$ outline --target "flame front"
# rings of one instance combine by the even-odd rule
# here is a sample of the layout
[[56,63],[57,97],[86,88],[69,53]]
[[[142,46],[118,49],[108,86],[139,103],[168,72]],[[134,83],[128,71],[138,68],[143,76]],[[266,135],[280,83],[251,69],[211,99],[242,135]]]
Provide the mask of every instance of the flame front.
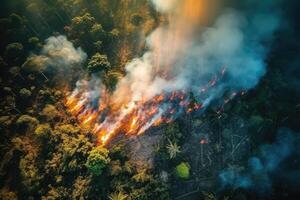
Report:
[[[98,138],[98,143],[101,145],[105,145],[115,136],[119,134],[132,135],[139,135],[144,133],[149,128],[153,126],[157,126],[163,123],[168,123],[175,119],[176,115],[185,111],[191,112],[200,109],[201,105],[196,104],[192,107],[190,107],[188,98],[186,94],[182,92],[175,92],[168,94],[163,94],[155,96],[152,100],[146,101],[129,102],[128,104],[120,105],[115,105],[104,101],[101,97],[95,106],[90,106],[93,104],[84,90],[76,90],[66,98],[66,103],[68,110],[72,115],[76,116],[81,125],[90,129]],[[104,92],[103,96],[107,96],[106,91],[101,91]]]

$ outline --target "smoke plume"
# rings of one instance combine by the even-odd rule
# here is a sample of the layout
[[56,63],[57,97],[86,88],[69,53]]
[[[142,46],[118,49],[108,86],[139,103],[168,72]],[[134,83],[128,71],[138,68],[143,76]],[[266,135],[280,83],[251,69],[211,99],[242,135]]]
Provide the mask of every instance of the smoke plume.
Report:
[[39,55],[32,55],[28,60],[23,67],[26,68],[37,68],[36,70],[42,71],[62,69],[60,70],[68,70],[69,67],[78,66],[82,64],[87,58],[87,54],[81,50],[81,48],[76,49],[70,41],[68,41],[66,37],[61,35],[56,37],[53,36],[46,39],[45,44],[42,49]]
[[175,6],[178,1],[179,0],[152,0],[153,4],[154,4],[158,11],[165,12],[172,10]]
[[[85,87],[76,88],[67,103],[75,115],[79,115],[83,122],[89,124],[93,121],[97,121],[92,129],[100,135],[100,142],[105,143],[114,135],[122,131],[128,134],[140,134],[152,126],[161,122],[166,118],[174,119],[184,111],[178,107],[188,108],[190,112],[188,95],[181,96],[181,94],[193,93],[200,105],[194,105],[198,109],[207,106],[210,102],[223,96],[225,92],[231,91],[238,92],[254,88],[266,71],[265,61],[273,34],[280,24],[279,12],[277,9],[278,3],[269,1],[263,3],[251,1],[245,3],[252,3],[250,7],[255,9],[247,11],[248,6],[239,5],[239,9],[229,8],[224,8],[211,25],[207,27],[201,26],[207,14],[205,0],[170,0],[166,1],[152,0],[155,7],[166,14],[168,18],[167,23],[162,24],[150,34],[146,41],[148,50],[142,57],[132,60],[126,67],[126,76],[119,81],[114,92],[107,97],[102,85],[98,85],[100,93],[95,100],[94,92],[89,90],[94,81],[85,84]],[[101,108],[109,109],[110,111],[100,113],[91,108],[94,101]],[[178,101],[174,101],[173,93],[180,93],[177,97]],[[93,116],[86,117],[87,113],[93,113]]]
[[[150,99],[154,96],[163,92],[170,92],[178,90],[192,91],[202,102],[219,97],[227,90],[247,90],[254,87],[266,72],[265,59],[269,48],[262,43],[268,44],[273,33],[279,25],[279,13],[275,10],[270,14],[264,9],[272,8],[272,3],[266,7],[264,3],[262,8],[256,9],[258,11],[249,13],[232,9],[225,9],[212,26],[198,30],[197,23],[201,15],[201,0],[188,0],[185,1],[153,1],[157,8],[166,4],[175,6],[170,13],[170,20],[168,25],[162,26],[157,29],[148,37],[147,42],[149,50],[142,58],[135,59],[126,66],[127,76],[120,81],[115,92],[120,99],[120,94],[131,94],[132,100],[136,101],[142,98]],[[199,95],[199,90],[204,87],[207,83],[221,72],[224,67],[227,73],[223,80],[205,96]]]
[[287,129],[281,129],[278,134],[275,142],[271,144],[265,144],[260,147],[258,155],[251,157],[248,161],[248,166],[245,171],[240,171],[232,169],[226,170],[220,173],[220,177],[223,188],[228,187],[240,188],[249,189],[253,189],[262,194],[270,192],[275,177],[280,177],[285,184],[289,184],[294,185],[296,182],[299,186],[299,179],[300,175],[299,171],[294,169],[289,166],[285,166],[285,162],[288,163],[287,159],[292,156],[297,157],[300,155],[298,144],[300,139],[299,134],[293,132]]
[[88,55],[84,52],[83,52],[81,48],[75,48],[71,42],[67,40],[68,39],[64,36],[60,35],[61,36],[53,37],[55,36],[50,37],[46,40],[46,44],[44,45],[40,54],[48,58],[49,64],[51,64],[57,66],[69,66],[82,64],[86,59]]

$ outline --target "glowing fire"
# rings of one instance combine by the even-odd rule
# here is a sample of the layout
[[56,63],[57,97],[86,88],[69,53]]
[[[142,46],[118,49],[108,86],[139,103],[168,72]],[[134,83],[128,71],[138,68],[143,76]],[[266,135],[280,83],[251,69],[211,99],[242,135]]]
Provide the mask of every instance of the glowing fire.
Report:
[[[201,103],[192,102],[188,94],[183,91],[179,91],[157,95],[153,98],[147,101],[143,100],[133,102],[131,101],[124,103],[121,101],[112,101],[109,92],[105,90],[101,90],[98,98],[96,98],[98,102],[92,102],[95,100],[90,97],[88,86],[89,82],[86,81],[82,82],[83,88],[74,90],[66,99],[65,103],[69,112],[77,118],[81,125],[92,130],[93,134],[98,137],[98,141],[99,145],[106,145],[115,135],[123,134],[128,136],[133,135],[140,135],[142,134],[151,127],[158,126],[163,123],[170,123],[179,115],[183,113],[189,114],[202,109],[205,105]],[[199,89],[199,95],[201,95],[215,86],[225,73],[225,69],[223,69],[219,76],[214,76],[211,81],[208,82],[207,85]],[[228,103],[229,100],[237,95],[237,93],[233,93],[224,103]]]
[[175,115],[185,111],[189,113],[201,108],[201,105],[195,103],[191,107],[187,95],[182,92],[175,92],[168,94],[163,94],[155,96],[154,98],[148,101],[130,102],[129,104],[121,105],[114,105],[107,102],[102,102],[103,98],[98,100],[101,102],[97,102],[95,107],[91,107],[90,99],[84,94],[84,91],[74,91],[71,95],[66,98],[66,104],[70,113],[76,116],[81,125],[90,128],[94,134],[98,136],[99,144],[105,144],[114,136],[121,133],[128,135],[139,135],[145,132],[149,128],[153,126],[157,126],[163,123],[169,123],[174,119]]

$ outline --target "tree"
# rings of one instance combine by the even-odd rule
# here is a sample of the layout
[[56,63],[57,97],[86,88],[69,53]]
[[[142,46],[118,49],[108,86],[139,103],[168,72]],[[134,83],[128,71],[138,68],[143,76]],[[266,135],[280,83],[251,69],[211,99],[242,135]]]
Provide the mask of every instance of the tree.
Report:
[[75,181],[73,186],[74,188],[72,192],[72,199],[79,199],[77,200],[84,199],[88,199],[88,194],[90,187],[91,177],[88,177],[78,176]]
[[110,174],[113,176],[119,175],[122,171],[122,167],[120,161],[118,160],[114,160],[110,162],[110,168],[109,166],[110,172]]
[[129,195],[127,195],[122,192],[114,192],[116,193],[111,193],[113,194],[109,195],[109,200],[126,200],[128,196]]
[[66,26],[65,29],[68,34],[68,36],[76,46],[81,46],[86,52],[91,53],[96,52],[92,50],[94,50],[94,46],[90,44],[92,44],[97,41],[104,41],[106,33],[103,29],[102,25],[96,22],[96,19],[89,13],[87,12],[83,14],[83,15],[75,17],[72,20],[70,26]]
[[180,148],[176,143],[172,143],[169,139],[168,141],[169,143],[166,148],[167,148],[169,155],[171,159],[176,157],[179,152],[180,154]]
[[52,93],[52,90],[48,89],[43,89],[39,90],[37,97],[38,102],[43,105],[46,104],[51,104],[55,102],[55,98]]
[[40,199],[45,200],[54,200],[65,199],[69,199],[66,197],[69,197],[69,191],[67,190],[68,189],[61,186],[59,187],[54,187],[50,185],[49,184],[50,188],[47,194]]
[[48,104],[43,108],[43,109],[41,113],[41,116],[45,117],[45,118],[48,122],[51,121],[55,120],[60,118],[60,114],[59,112],[54,105]]
[[96,22],[94,17],[89,13],[84,13],[83,15],[79,16],[73,18],[71,24],[69,31],[69,32],[71,35],[71,36],[80,38],[81,37],[85,35],[90,31],[91,31],[92,27],[94,26]]
[[106,55],[103,55],[99,53],[97,53],[89,60],[88,65],[88,71],[91,73],[103,72],[107,72],[111,69],[111,65]]
[[17,194],[15,192],[11,191],[10,191],[6,188],[2,188],[0,191],[0,199],[5,200],[18,200]]
[[137,171],[139,172],[132,177],[132,178],[135,182],[139,183],[143,183],[147,181],[151,180],[152,176],[151,178],[151,175],[149,175],[147,169],[141,169]]
[[23,99],[27,99],[32,95],[31,91],[25,88],[23,88],[19,91],[20,97],[22,97]]
[[165,134],[167,138],[168,139],[173,142],[176,142],[178,144],[181,142],[183,142],[182,139],[183,136],[181,132],[180,131],[179,126],[178,124],[174,122],[174,123],[169,124],[166,129],[165,132]]
[[50,135],[52,130],[51,129],[50,125],[48,124],[41,124],[39,125],[38,125],[34,132],[35,135],[40,138],[48,138]]
[[20,43],[12,43],[7,45],[4,53],[6,62],[10,63],[11,64],[21,64],[19,63],[23,61],[22,60],[24,55],[24,48],[22,44]]
[[21,116],[20,116],[16,122],[16,123],[19,127],[28,128],[35,128],[39,123],[39,121],[35,118],[28,115],[23,115]]
[[203,191],[202,193],[204,198],[204,200],[218,200],[218,199],[214,193],[206,192]]
[[9,16],[10,26],[10,27],[14,29],[18,29],[23,28],[23,27],[25,23],[25,19],[22,17],[14,13],[13,13]]
[[176,178],[177,177],[183,179],[188,179],[190,175],[190,167],[187,163],[183,162],[181,163],[180,164],[176,166],[175,171]]
[[264,121],[264,119],[259,115],[254,115],[250,117],[249,122],[250,125],[255,127],[256,128],[260,126]]
[[108,156],[109,152],[106,148],[99,146],[97,147],[96,147],[89,152],[88,158],[86,164],[86,165],[88,169],[93,175],[97,176],[101,175],[103,170],[107,165],[110,161],[110,159]]
[[42,43],[40,41],[38,37],[32,37],[28,39],[29,48],[33,50],[38,50],[42,48]]
[[0,131],[2,127],[3,128],[6,128],[10,126],[13,122],[13,118],[12,120],[11,116],[0,116]]
[[118,82],[123,76],[124,75],[119,72],[115,71],[109,71],[109,72],[102,75],[102,77],[101,77],[103,82],[108,89],[112,91],[114,90]]
[[37,155],[36,154],[33,150],[29,150],[28,154],[23,158],[20,160],[19,167],[22,178],[22,182],[28,191],[33,191],[37,190],[40,186],[40,181],[42,177],[40,175],[37,167],[35,161]]
[[91,31],[92,36],[95,38],[100,38],[101,34],[104,34],[104,32],[103,28],[101,24],[95,23],[92,27],[90,31]]
[[9,71],[10,75],[14,78],[20,77],[20,78],[24,80],[24,78],[21,74],[20,71],[21,71],[20,67],[16,66],[12,67],[11,67]]
[[103,47],[103,42],[99,40],[95,42],[94,43],[94,47],[96,51],[101,51]]

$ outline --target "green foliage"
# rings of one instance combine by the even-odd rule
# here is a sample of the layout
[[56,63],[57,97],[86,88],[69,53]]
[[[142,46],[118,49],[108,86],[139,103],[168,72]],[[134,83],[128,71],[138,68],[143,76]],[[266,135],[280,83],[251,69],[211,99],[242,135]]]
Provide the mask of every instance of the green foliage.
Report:
[[38,102],[42,104],[42,105],[47,104],[51,104],[55,102],[55,97],[53,95],[52,91],[49,89],[42,89],[40,90],[39,91],[37,97]]
[[148,174],[147,169],[140,169],[137,174],[135,174],[132,178],[134,181],[139,183],[143,183],[150,180],[151,178],[152,177]]
[[97,53],[89,60],[88,64],[88,68],[87,66],[89,72],[92,73],[102,72],[106,72],[111,69],[111,64],[110,64],[106,55],[102,55],[98,53]]
[[[68,34],[69,38],[74,42],[76,46],[79,46],[89,53],[95,52],[95,50],[99,50],[99,46],[100,44],[99,42],[105,41],[107,33],[104,30],[101,24],[96,22],[96,20],[90,13],[86,12],[80,16],[77,16],[72,19],[70,26],[66,26],[65,29]],[[92,44],[96,44],[94,43],[97,42],[97,46],[93,46]],[[90,41],[91,42],[86,42],[86,41]],[[102,48],[102,43],[101,46]]]
[[131,162],[130,161],[126,161],[123,167],[123,169],[126,173],[131,174],[133,173],[134,169],[134,168]]
[[181,163],[180,164],[176,166],[175,171],[176,178],[177,177],[183,179],[188,179],[190,176],[190,167],[187,163],[183,162]]
[[171,159],[176,157],[178,153],[182,152],[180,151],[180,147],[175,143],[172,143],[169,139],[168,141],[169,143],[166,148],[167,148],[169,155],[169,156]]
[[18,197],[16,193],[12,191],[7,190],[9,189],[4,188],[0,190],[0,199],[5,200],[18,200]]
[[109,151],[103,147],[99,146],[97,147],[96,147],[92,150],[89,153],[86,165],[89,170],[93,175],[97,176],[101,175],[103,170],[107,165],[110,161],[110,158],[108,157]]
[[120,35],[120,31],[118,29],[114,28],[114,29],[110,31],[110,34],[113,39],[117,39]]
[[25,21],[24,18],[19,15],[18,15],[14,13],[12,13],[9,17],[10,24],[11,28],[13,28],[17,29],[23,26],[24,26]]
[[69,196],[68,190],[65,188],[61,186],[57,187],[54,187],[50,186],[50,188],[47,194],[40,199],[45,200],[54,200],[67,199]]
[[218,199],[215,194],[208,192],[202,192],[203,196],[204,196],[204,200],[218,200]]
[[256,127],[260,125],[264,122],[264,120],[261,116],[257,115],[254,115],[250,117],[250,123],[251,125]]
[[116,192],[109,195],[109,200],[124,200],[128,199],[128,195],[127,195],[122,192]]
[[132,190],[129,195],[129,199],[134,200],[146,200],[153,199],[164,200],[168,200],[170,199],[167,186],[159,181],[156,180],[152,178],[151,179],[144,183],[142,187],[140,187],[140,183],[139,182],[139,187],[136,187],[132,188]]
[[165,130],[165,134],[166,138],[172,142],[174,142],[178,144],[183,141],[182,140],[183,136],[179,128],[179,125],[176,123],[172,123],[168,124],[168,125]]
[[22,182],[26,189],[30,191],[34,191],[38,189],[40,186],[40,181],[42,177],[39,174],[37,166],[36,167],[35,162],[36,156],[34,152],[29,152],[25,157],[21,159],[19,165],[20,173],[22,177]]
[[103,42],[99,40],[95,42],[94,43],[94,47],[96,51],[101,51],[103,47]]
[[18,64],[24,53],[24,48],[22,44],[20,43],[11,43],[6,46],[5,53],[4,53],[6,61],[7,61],[14,64]]
[[41,113],[41,116],[46,117],[44,118],[48,121],[52,121],[59,118],[60,117],[60,113],[59,112],[54,105],[48,104],[43,108],[43,109]]
[[22,88],[19,92],[21,98],[27,99],[32,95],[31,91],[25,88]]
[[80,132],[78,131],[80,131],[78,127],[74,127],[73,125],[69,124],[63,124],[61,125],[56,128],[59,133],[61,133],[69,135],[74,135],[78,133]]
[[38,125],[34,132],[35,135],[40,138],[48,138],[51,134],[51,130],[52,132],[50,125],[46,123],[47,124],[42,124]]
[[0,116],[0,127],[5,128],[5,127],[9,127],[13,122],[11,117],[9,116]]
[[28,115],[22,115],[17,119],[16,124],[21,127],[33,128],[37,126],[39,123],[39,121],[35,118]]
[[114,160],[110,162],[110,168],[109,166],[110,172],[110,174],[113,176],[119,175],[122,171],[122,169],[121,162],[118,160]]
[[72,19],[72,23],[71,25],[72,31],[75,31],[71,34],[73,34],[79,37],[85,34],[87,34],[87,31],[90,31],[94,25],[95,23],[95,18],[90,15],[92,14],[88,13],[83,14]]
[[33,50],[40,50],[38,49],[42,48],[42,44],[39,39],[38,37],[32,37],[28,39],[29,47]]
[[72,193],[72,199],[88,199],[89,190],[90,190],[91,177],[87,177],[79,176],[76,178],[73,188],[74,186],[74,189]]
[[102,75],[102,78],[103,82],[106,86],[106,87],[112,91],[116,88],[115,87],[120,79],[123,77],[123,74],[120,73],[115,71],[110,71],[107,73]]
[[16,66],[13,66],[15,67],[10,68],[9,72],[12,76],[14,78],[18,76],[21,76],[23,78],[20,74],[20,69],[21,71],[20,67]]

